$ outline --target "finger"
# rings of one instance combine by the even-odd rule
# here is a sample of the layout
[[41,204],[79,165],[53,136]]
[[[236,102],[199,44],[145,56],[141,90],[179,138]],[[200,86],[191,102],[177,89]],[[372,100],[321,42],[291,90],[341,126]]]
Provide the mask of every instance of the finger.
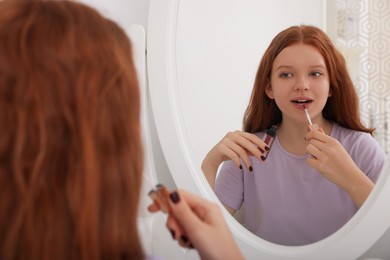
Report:
[[198,227],[204,225],[204,222],[210,221],[207,217],[208,213],[212,214],[212,203],[199,197],[187,192],[180,190],[181,191],[172,192],[170,204],[171,204],[172,213],[183,228],[189,233],[193,232],[197,232]]
[[310,167],[315,168],[313,169],[317,169],[318,159],[317,159],[313,157],[310,157],[306,159],[306,161]]
[[172,238],[178,242],[181,247],[189,248],[192,244],[187,235],[186,236],[186,232],[177,220],[173,215],[169,215],[166,224],[167,229],[170,231]]
[[312,124],[314,125],[309,125],[307,126],[307,130],[308,132],[317,131],[319,127],[318,126],[317,124]]
[[227,148],[225,153],[227,157],[228,157],[233,160],[238,167],[240,166],[240,159],[243,161],[247,168],[249,168],[251,165],[248,155],[246,151],[243,147],[236,143],[230,140],[226,140],[225,142],[226,148]]
[[310,155],[311,155],[316,159],[320,158],[322,152],[314,145],[312,144],[308,144],[306,147],[306,149]]
[[312,131],[306,134],[306,140],[309,141],[313,139],[316,139],[325,143],[331,141],[333,138],[325,134],[322,129],[322,131]]
[[[225,142],[221,144],[218,147],[219,152],[222,153],[224,157],[227,157],[223,160],[228,159],[229,159],[233,161],[238,168],[241,166],[240,156],[232,149],[228,146],[230,145],[233,146],[237,144],[229,144],[230,141],[225,141]],[[238,148],[239,147],[235,148],[238,149]]]
[[151,204],[147,207],[148,211],[152,213],[157,212],[161,209],[160,208],[159,205],[158,205],[154,203],[152,204]]
[[261,156],[261,152],[260,155],[257,150],[262,149],[262,151],[265,151],[267,146],[267,145],[264,141],[254,134],[249,133],[245,132],[242,132],[241,135],[247,139],[252,143],[254,144],[254,147],[249,150],[253,155],[257,157]]
[[185,233],[185,232],[176,219],[173,215],[169,214],[168,213],[168,217],[166,221],[166,226],[171,232],[173,239],[177,239]]
[[257,148],[259,147],[255,142],[259,143],[263,148],[264,146],[264,142],[256,136],[252,134],[240,131],[236,131],[234,136],[232,136],[232,141],[236,143],[244,149],[246,154],[250,153],[249,154],[257,157],[260,158],[261,154],[260,150]]
[[325,149],[330,146],[329,145],[328,143],[325,143],[316,139],[312,139],[309,141],[310,142],[308,143],[313,145],[321,151],[327,150]]

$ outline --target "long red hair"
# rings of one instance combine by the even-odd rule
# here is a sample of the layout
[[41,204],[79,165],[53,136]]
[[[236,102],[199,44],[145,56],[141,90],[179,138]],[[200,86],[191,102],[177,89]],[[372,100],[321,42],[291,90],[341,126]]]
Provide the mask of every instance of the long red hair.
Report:
[[139,201],[143,161],[140,137],[140,106],[139,91],[132,56],[130,43],[123,30],[91,8],[79,3],[68,1],[29,1],[5,0],[0,2],[0,259],[143,259],[144,255],[137,230],[137,212]]
[[375,130],[366,127],[361,123],[358,98],[354,86],[347,70],[345,61],[341,53],[337,50],[328,36],[320,29],[314,26],[305,25],[289,27],[281,32],[274,38],[262,57],[256,76],[248,107],[245,112],[243,122],[243,130],[252,133],[261,131],[271,126],[282,122],[282,114],[275,102],[266,95],[265,90],[270,80],[274,60],[283,49],[294,44],[301,43],[315,47],[321,54],[325,61],[329,76],[330,84],[332,95],[328,100],[322,112],[325,119],[335,122],[347,128],[360,131],[372,133]]

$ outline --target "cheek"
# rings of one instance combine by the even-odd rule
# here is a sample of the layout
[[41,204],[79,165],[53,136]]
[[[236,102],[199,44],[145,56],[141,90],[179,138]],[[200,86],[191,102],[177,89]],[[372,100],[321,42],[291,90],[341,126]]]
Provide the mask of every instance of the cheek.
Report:
[[288,93],[281,91],[275,91],[273,92],[274,100],[275,102],[278,107],[282,110],[284,110],[284,108],[289,107],[290,103],[290,98],[288,94]]
[[328,99],[331,95],[331,94],[328,90],[324,90],[318,93],[318,97],[319,97],[321,98],[317,98],[317,102],[323,107],[324,107]]
[[290,93],[287,88],[277,88],[277,87],[273,89],[272,93],[273,99],[282,101],[284,100],[288,100],[290,95]]

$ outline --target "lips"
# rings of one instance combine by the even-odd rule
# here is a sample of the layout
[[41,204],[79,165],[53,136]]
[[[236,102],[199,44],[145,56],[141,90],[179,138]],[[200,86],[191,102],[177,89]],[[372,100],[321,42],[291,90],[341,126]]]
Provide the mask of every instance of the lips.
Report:
[[313,100],[309,98],[297,98],[299,99],[295,99],[291,100],[292,103],[300,105],[305,105],[309,104],[313,102]]

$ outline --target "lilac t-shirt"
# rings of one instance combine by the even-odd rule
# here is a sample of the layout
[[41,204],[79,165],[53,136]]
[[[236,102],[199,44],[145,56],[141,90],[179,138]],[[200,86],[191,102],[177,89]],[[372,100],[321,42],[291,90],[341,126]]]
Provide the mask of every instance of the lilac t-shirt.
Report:
[[[254,157],[250,157],[253,172],[249,172],[244,166],[240,171],[231,160],[224,162],[217,177],[214,190],[221,202],[230,207],[237,210],[245,203],[244,216],[244,225],[251,232],[264,239],[278,244],[294,246],[313,243],[327,237],[339,229],[357,212],[358,208],[347,193],[328,180],[306,163],[306,158],[310,155],[298,156],[287,152],[281,145],[277,137],[265,162]],[[331,132],[331,136],[339,141],[350,155],[359,168],[375,183],[386,160],[386,155],[376,140],[369,134],[344,128],[334,123]],[[265,132],[256,134],[261,138]]]

